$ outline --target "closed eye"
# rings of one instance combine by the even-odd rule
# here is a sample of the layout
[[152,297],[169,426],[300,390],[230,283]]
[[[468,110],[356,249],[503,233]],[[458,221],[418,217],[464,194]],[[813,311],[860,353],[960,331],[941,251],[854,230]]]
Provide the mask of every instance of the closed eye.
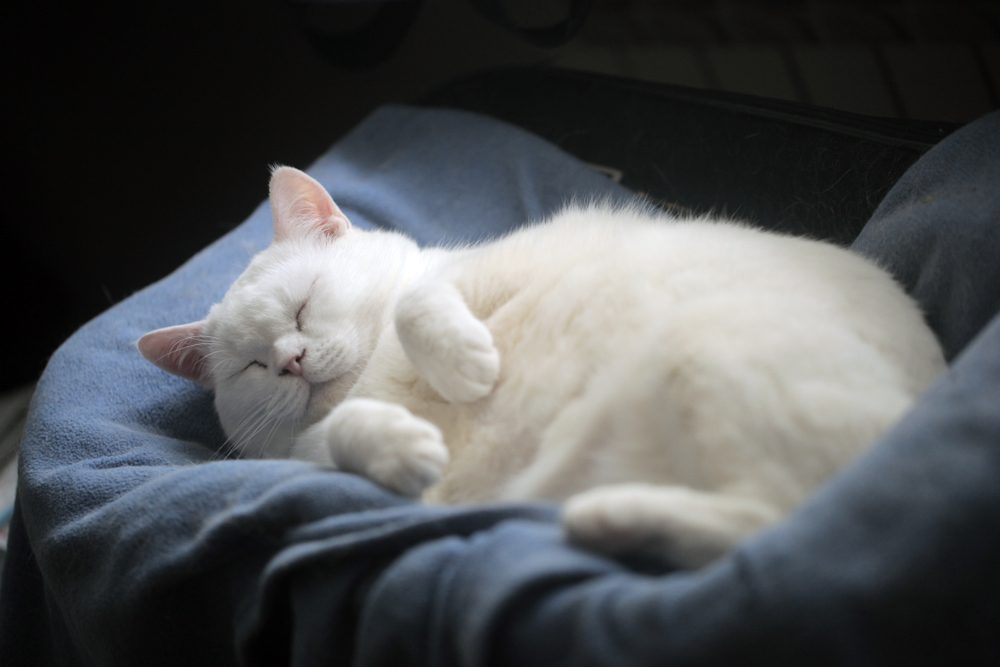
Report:
[[302,331],[302,316],[305,308],[308,302],[304,301],[296,313],[295,318],[296,330],[300,332]]
[[233,379],[240,375],[244,372],[250,368],[254,366],[258,366],[262,368],[267,368],[266,364],[263,363],[256,360],[253,360],[248,364],[240,370],[236,372],[229,376],[229,379]]

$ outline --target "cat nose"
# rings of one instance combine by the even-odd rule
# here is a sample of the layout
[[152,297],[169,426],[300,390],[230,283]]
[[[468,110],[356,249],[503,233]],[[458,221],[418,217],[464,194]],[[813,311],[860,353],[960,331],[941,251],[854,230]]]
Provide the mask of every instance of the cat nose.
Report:
[[300,353],[289,359],[282,367],[280,375],[287,375],[289,374],[302,377],[303,373],[303,369],[301,363],[305,355],[306,351],[304,348]]

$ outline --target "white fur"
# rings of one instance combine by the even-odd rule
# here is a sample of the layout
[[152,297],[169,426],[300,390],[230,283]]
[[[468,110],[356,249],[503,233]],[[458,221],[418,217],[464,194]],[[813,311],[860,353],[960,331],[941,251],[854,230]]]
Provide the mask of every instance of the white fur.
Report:
[[[334,233],[284,233],[253,261],[204,322],[206,383],[214,386],[221,423],[245,456],[296,456],[364,474],[394,491],[443,503],[540,499],[565,501],[565,526],[572,540],[612,553],[646,551],[690,567],[710,561],[759,528],[779,519],[886,430],[945,367],[940,349],[914,304],[884,271],[844,249],[719,221],[676,219],[644,209],[597,206],[569,208],[548,221],[473,248],[423,250],[396,233],[358,231],[339,219]],[[280,371],[302,349],[301,376]],[[297,172],[282,168],[282,177],[293,189]],[[294,317],[302,303],[301,330]]]

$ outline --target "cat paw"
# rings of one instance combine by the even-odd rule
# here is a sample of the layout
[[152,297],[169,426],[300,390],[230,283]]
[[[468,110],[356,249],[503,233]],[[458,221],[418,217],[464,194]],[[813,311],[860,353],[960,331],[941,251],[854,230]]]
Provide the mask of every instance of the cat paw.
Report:
[[405,422],[399,422],[385,432],[385,444],[381,455],[373,460],[367,472],[369,477],[392,491],[408,497],[418,497],[429,487],[439,481],[449,460],[449,453],[443,442],[440,432],[432,425],[425,421],[414,418]]
[[433,388],[446,400],[453,403],[464,403],[473,402],[489,395],[495,385],[499,375],[500,365],[499,353],[494,345],[490,331],[482,322],[475,321],[468,323],[455,335],[447,352],[443,357],[428,365],[426,378]]
[[442,398],[451,403],[470,403],[489,395],[496,383],[500,372],[500,355],[493,342],[492,335],[484,323],[470,316],[450,323],[436,331],[423,331],[406,320],[401,321],[398,331],[405,350],[421,375]]
[[410,497],[417,497],[440,479],[449,461],[449,454],[439,429],[429,422],[414,415],[400,405],[365,399],[352,399],[340,405],[334,412],[328,433],[330,450],[334,464],[342,469],[363,475],[394,492]]

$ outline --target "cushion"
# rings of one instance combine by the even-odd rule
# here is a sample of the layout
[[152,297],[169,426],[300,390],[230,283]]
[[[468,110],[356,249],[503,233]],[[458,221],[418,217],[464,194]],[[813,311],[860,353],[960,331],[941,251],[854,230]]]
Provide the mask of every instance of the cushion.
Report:
[[[788,520],[748,540],[732,554],[694,573],[642,570],[566,545],[551,506],[538,504],[430,507],[404,500],[361,478],[296,461],[227,460],[216,453],[223,439],[208,393],[143,361],[134,343],[147,330],[200,317],[272,235],[265,203],[248,220],[166,278],[121,303],[82,328],[55,353],[37,387],[22,448],[21,482],[0,596],[0,656],[13,656],[13,664],[362,664],[366,665],[723,664],[927,663],[1000,659],[995,629],[1000,618],[1000,483],[1000,319],[996,318],[1000,275],[1000,113],[957,131],[913,166],[890,192],[854,244],[857,250],[883,263],[918,297],[954,363],[949,372],[868,455],[837,477]],[[544,216],[573,198],[629,198],[630,192],[543,140],[486,116],[444,109],[395,106],[379,109],[307,170],[330,190],[355,225],[401,229],[426,244],[481,240]]]

